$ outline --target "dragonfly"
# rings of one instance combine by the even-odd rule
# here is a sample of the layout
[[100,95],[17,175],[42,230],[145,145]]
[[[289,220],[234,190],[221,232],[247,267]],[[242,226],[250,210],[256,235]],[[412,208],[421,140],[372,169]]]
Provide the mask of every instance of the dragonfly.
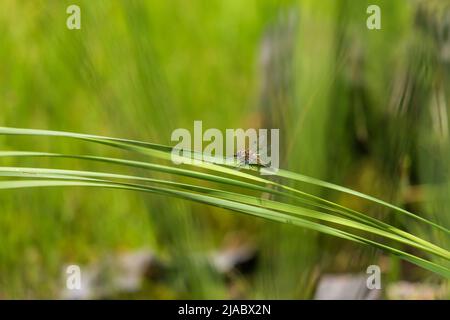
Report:
[[269,165],[265,163],[261,160],[260,154],[253,150],[249,149],[245,149],[237,152],[233,157],[237,160],[238,166],[246,166],[265,167],[269,167]]
[[256,140],[251,147],[236,152],[233,157],[234,161],[237,162],[237,166],[238,170],[239,170],[245,167],[256,168],[269,168],[270,166],[269,164],[264,162],[261,158],[260,153],[258,153],[256,145]]

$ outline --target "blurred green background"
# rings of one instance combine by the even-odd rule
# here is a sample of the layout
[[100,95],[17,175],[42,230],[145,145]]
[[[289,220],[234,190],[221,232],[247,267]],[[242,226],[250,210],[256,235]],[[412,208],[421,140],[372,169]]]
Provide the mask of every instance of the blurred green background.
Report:
[[[6,0],[0,2],[0,126],[81,132],[169,144],[172,131],[177,128],[193,128],[193,120],[202,120],[204,128],[281,128],[281,167],[352,188],[407,208],[449,228],[450,224],[449,169],[450,157],[448,104],[450,100],[450,2],[442,0],[323,0],[277,1],[273,0],[119,1],[18,1]],[[364,273],[369,264],[381,265],[385,283],[405,281],[441,284],[443,279],[380,252],[306,230],[231,213],[221,209],[157,196],[120,191],[71,188],[0,191],[0,298],[60,298],[64,285],[64,266],[73,262],[82,266],[100,264],[117,254],[148,248],[168,267],[163,276],[149,279],[139,293],[125,297],[156,298],[312,298],[321,275]],[[121,156],[120,151],[59,139],[0,136],[1,150],[29,150]],[[207,259],[210,253],[251,244],[257,261],[247,272],[236,271],[226,276],[214,270]],[[306,190],[402,226],[401,218],[368,203],[335,193],[304,186]],[[44,159],[22,160],[1,159],[2,165],[14,165],[96,170],[99,165],[71,160]],[[367,5],[376,4],[381,7],[382,30],[367,30]],[[81,30],[68,30],[66,8],[72,3],[81,7]],[[403,226],[448,249],[450,240],[425,228]],[[111,166],[112,170],[130,174],[130,170]]]

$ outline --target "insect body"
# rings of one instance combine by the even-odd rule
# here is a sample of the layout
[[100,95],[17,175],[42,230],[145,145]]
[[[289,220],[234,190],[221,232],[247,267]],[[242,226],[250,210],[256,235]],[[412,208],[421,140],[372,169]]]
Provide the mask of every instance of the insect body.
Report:
[[260,156],[258,153],[251,150],[245,149],[247,150],[242,150],[237,152],[234,156],[238,162],[238,166],[243,166],[247,165],[261,167],[270,167],[262,161]]

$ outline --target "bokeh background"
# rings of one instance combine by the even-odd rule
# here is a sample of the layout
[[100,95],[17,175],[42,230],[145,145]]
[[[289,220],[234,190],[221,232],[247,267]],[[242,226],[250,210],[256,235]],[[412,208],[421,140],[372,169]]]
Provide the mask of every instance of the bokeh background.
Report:
[[[281,167],[345,186],[389,201],[450,227],[449,171],[450,167],[449,119],[450,83],[450,1],[440,0],[309,0],[111,1],[21,1],[3,0],[0,4],[0,126],[61,130],[127,138],[172,145],[170,134],[175,128],[193,128],[193,120],[202,120],[204,128],[281,128]],[[81,298],[270,298],[307,299],[316,297],[320,282],[336,278],[349,285],[372,264],[380,265],[383,272],[382,298],[448,298],[444,279],[379,251],[292,226],[287,226],[185,201],[132,192],[76,188],[0,191],[0,298],[73,298],[65,289],[65,265],[79,264],[86,277]],[[124,156],[120,151],[59,139],[0,136],[0,148],[118,156]],[[348,196],[304,185],[305,190],[404,227],[448,249],[450,240],[425,228],[407,224],[384,209]],[[24,159],[20,161],[4,158],[1,164],[96,170],[99,164],[57,159]],[[66,8],[73,3],[81,7],[81,30],[66,29]],[[381,7],[382,30],[368,30],[366,8],[373,3]],[[130,174],[131,170],[111,166],[112,170]]]

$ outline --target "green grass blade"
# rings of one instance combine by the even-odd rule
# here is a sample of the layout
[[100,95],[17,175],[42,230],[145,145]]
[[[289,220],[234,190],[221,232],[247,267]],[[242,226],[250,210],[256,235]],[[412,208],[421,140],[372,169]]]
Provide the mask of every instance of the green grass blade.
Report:
[[[190,170],[145,162],[136,161],[114,158],[90,156],[78,155],[69,155],[50,153],[15,151],[0,151],[0,157],[6,156],[21,157],[41,156],[50,157],[72,158],[86,160],[90,160],[116,164],[152,170],[204,180],[222,184],[235,186],[250,190],[265,192],[275,195],[292,198],[298,202],[322,209],[329,210],[370,226],[394,233],[402,237],[413,241],[424,246],[441,252],[441,254],[448,254],[448,252],[442,253],[442,248],[434,245],[429,242],[381,221],[358,212],[344,207],[327,200],[299,191],[298,193],[301,197],[285,193],[269,188],[247,182]],[[315,204],[312,200],[320,202]],[[308,199],[307,201],[303,197]]]
[[[347,219],[321,212],[316,210],[312,210],[279,202],[231,192],[227,191],[162,180],[126,175],[98,172],[69,170],[53,169],[10,167],[0,167],[0,176],[7,176],[22,177],[68,179],[68,178],[79,179],[84,179],[87,177],[97,177],[109,179],[119,179],[136,180],[167,185],[193,191],[243,203],[254,205],[291,214],[329,222],[353,228],[381,236],[406,244],[450,260],[450,254],[448,251],[428,242],[424,245],[399,236],[392,232],[387,231]],[[120,184],[123,185],[134,186],[142,188],[146,187],[145,185],[127,184]],[[96,182],[112,182],[110,181],[97,179]]]
[[274,221],[287,223],[307,228],[324,233],[356,242],[374,246],[397,255],[419,266],[450,279],[450,270],[444,267],[400,250],[350,233],[327,226],[300,218],[287,215],[270,210],[236,202],[224,199],[219,199],[209,196],[182,191],[149,186],[143,188],[106,183],[81,181],[65,181],[43,180],[22,180],[20,181],[0,181],[0,189],[11,189],[36,187],[67,186],[85,186],[110,188],[137,191],[148,192],[164,195],[169,195],[193,201],[244,213]]
[[[159,144],[150,143],[134,140],[115,138],[110,137],[59,131],[15,128],[0,127],[0,134],[11,135],[26,135],[63,137],[79,139],[98,143],[105,144],[127,150],[134,151],[164,159],[169,160],[171,156],[172,147]],[[343,187],[320,180],[284,170],[279,170],[277,175],[281,177],[312,184],[322,187],[331,189],[360,197],[391,209],[398,213],[404,214],[414,219],[450,234],[450,230],[429,220],[414,214],[406,210],[371,196]],[[292,192],[301,192],[301,191],[264,179],[205,161],[194,165],[199,167],[240,177],[276,186]],[[224,159],[218,158],[217,162]]]

